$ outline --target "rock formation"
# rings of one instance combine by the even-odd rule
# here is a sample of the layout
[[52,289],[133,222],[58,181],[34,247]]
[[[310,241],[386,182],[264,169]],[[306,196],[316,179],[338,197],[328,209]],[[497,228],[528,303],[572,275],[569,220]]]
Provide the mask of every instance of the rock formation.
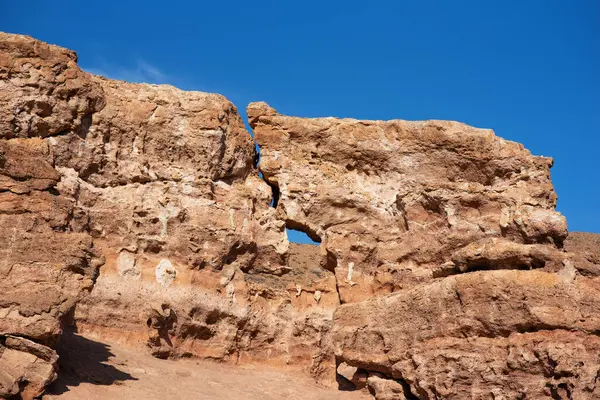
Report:
[[[289,247],[283,221],[277,219],[271,204],[272,192],[255,170],[256,149],[234,106],[221,95],[181,91],[173,87],[117,82],[88,74],[77,68],[76,53],[23,36],[2,34],[0,41],[0,106],[2,210],[2,264],[0,332],[3,338],[22,337],[53,346],[83,292],[91,290],[101,255],[106,262],[92,295],[82,302],[74,316],[81,332],[149,347],[159,357],[195,356],[237,362],[252,360],[311,369],[312,375],[333,378],[335,371],[330,344],[325,342],[335,307],[339,304],[333,273],[320,266],[318,247]],[[31,383],[39,393],[53,375],[15,377],[12,373],[2,377],[2,395],[12,395]],[[0,371],[9,370],[11,362],[2,360]],[[55,369],[55,357],[41,357],[47,362]],[[0,347],[8,358],[9,344]]]
[[[323,367],[319,358],[320,346],[314,345],[327,330],[338,301],[333,274],[316,264],[293,270],[289,266],[290,252],[283,222],[275,218],[275,210],[270,207],[271,189],[259,177],[254,165],[256,155],[253,142],[233,105],[221,95],[181,91],[169,86],[138,85],[91,77],[105,94],[106,106],[94,116],[87,135],[68,134],[54,139],[52,144],[62,179],[58,189],[74,198],[78,206],[77,223],[92,234],[107,260],[92,294],[78,308],[75,315],[79,331],[132,343],[145,343],[158,357],[196,356],[218,360],[243,361],[249,359],[284,365],[312,366],[317,374]],[[331,356],[329,370],[333,375],[334,367]],[[312,297],[317,290],[322,298]]]
[[[600,396],[599,287],[600,262],[596,244],[582,234],[567,238],[566,220],[555,210],[556,197],[548,174],[552,159],[533,156],[519,144],[503,140],[489,131],[450,121],[363,121],[328,118],[307,119],[283,116],[264,103],[251,103],[246,110],[262,154],[259,167],[254,143],[234,105],[221,95],[182,91],[167,85],[132,84],[95,76],[78,69],[76,53],[23,36],[0,34],[0,369],[0,397],[34,398],[57,376],[57,354],[53,349],[68,323],[87,336],[146,348],[157,357],[196,357],[232,363],[256,362],[306,370],[323,383],[370,391],[376,399],[594,398]],[[321,246],[289,244],[285,227],[303,230]]]
[[[520,144],[503,140],[490,131],[448,121],[360,121],[349,119],[320,118],[306,119],[282,116],[263,102],[248,105],[248,116],[261,150],[261,169],[266,180],[278,189],[281,214],[288,225],[301,228],[317,240],[322,241],[330,261],[330,268],[335,271],[342,302],[363,300],[377,294],[388,293],[439,277],[459,272],[461,266],[453,262],[451,254],[469,244],[491,238],[500,238],[519,244],[541,243],[560,246],[567,234],[565,218],[554,210],[556,199],[548,172],[553,160],[543,157],[534,157]],[[470,267],[487,268],[484,264]]]
[[565,244],[565,248],[568,252],[577,253],[586,260],[593,264],[600,265],[600,234],[580,232],[570,232]]
[[334,270],[342,304],[335,313],[332,335],[337,363],[345,366],[343,378],[357,387],[366,384],[376,398],[462,399],[565,398],[590,399],[600,397],[600,344],[598,340],[600,297],[597,259],[590,253],[566,253],[562,248],[567,233],[565,219],[554,210],[556,198],[550,179],[551,159],[533,156],[520,145],[497,137],[491,132],[452,122],[363,121],[328,118],[303,119],[281,115],[264,103],[251,103],[247,112],[261,150],[261,169],[266,180],[279,191],[278,214],[289,225],[299,227],[322,242],[330,270]]
[[44,386],[55,377],[57,356],[49,346],[55,344],[61,334],[63,321],[83,295],[90,290],[102,260],[92,243],[92,238],[86,231],[74,228],[73,222],[77,207],[72,198],[63,195],[57,188],[62,177],[55,167],[54,153],[48,141],[68,133],[84,135],[92,114],[103,107],[103,97],[88,75],[81,72],[76,65],[76,55],[72,52],[20,36],[0,34],[0,335],[0,397],[8,397],[20,393],[23,398],[32,398],[42,393]]

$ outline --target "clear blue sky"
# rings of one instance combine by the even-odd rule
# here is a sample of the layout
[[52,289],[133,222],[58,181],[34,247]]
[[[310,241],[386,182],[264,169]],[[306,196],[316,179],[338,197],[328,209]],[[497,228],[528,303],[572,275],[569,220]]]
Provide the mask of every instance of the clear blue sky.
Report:
[[451,119],[494,130],[499,136],[524,143],[534,154],[555,157],[552,179],[559,196],[558,209],[567,216],[570,230],[600,232],[600,0],[443,1],[195,1],[39,1],[3,0],[0,15],[0,30],[31,35],[39,39],[77,50],[82,68],[115,78],[173,84],[182,88],[223,93],[243,112],[249,101],[264,100],[284,114],[304,116],[334,116],[367,119]]

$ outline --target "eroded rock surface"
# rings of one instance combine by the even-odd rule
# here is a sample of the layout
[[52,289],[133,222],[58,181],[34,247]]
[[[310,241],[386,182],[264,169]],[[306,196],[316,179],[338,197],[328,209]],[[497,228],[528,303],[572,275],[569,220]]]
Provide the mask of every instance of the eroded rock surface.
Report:
[[[140,346],[161,358],[195,357],[233,363],[261,363],[306,370],[322,382],[367,391],[377,399],[534,399],[539,398],[590,399],[599,397],[600,355],[600,265],[595,237],[582,234],[567,235],[566,221],[555,209],[556,197],[550,179],[551,158],[533,156],[521,145],[498,138],[493,132],[450,121],[365,121],[329,118],[308,119],[283,116],[264,103],[251,103],[247,112],[262,152],[259,169],[254,144],[234,105],[221,95],[182,91],[167,85],[132,84],[90,75],[78,69],[74,52],[21,36],[0,33],[0,397],[34,398],[56,377],[56,345],[67,322],[75,325],[80,333],[104,341]],[[289,244],[285,227],[306,231],[320,246]]]
[[598,280],[578,276],[573,271],[560,274],[537,271],[495,271],[458,275],[379,298],[353,304],[342,305],[335,314],[334,338],[338,360],[407,383],[416,398],[485,399],[492,393],[503,398],[562,398],[593,399],[600,395],[597,377],[600,372],[600,341],[597,334],[600,323],[598,316],[600,287]]
[[600,396],[596,377],[600,375],[598,266],[589,245],[575,245],[579,238],[570,239],[570,253],[562,249],[567,232],[565,219],[554,210],[556,198],[549,176],[551,159],[533,156],[519,144],[496,137],[492,132],[449,121],[363,121],[329,118],[305,119],[281,115],[264,103],[251,103],[247,112],[261,150],[261,172],[279,194],[277,205],[279,218],[321,240],[330,270],[334,270],[342,304],[335,312],[332,337],[338,366],[338,380],[359,388],[365,385],[377,399],[528,399],[532,398],[591,399]]
[[75,201],[57,190],[62,175],[56,170],[52,148],[45,139],[72,132],[84,135],[92,113],[103,107],[102,91],[76,65],[75,53],[27,37],[0,33],[0,380],[0,398],[20,394],[24,399],[32,398],[42,393],[44,386],[55,378],[56,353],[50,348],[60,337],[64,320],[84,294],[90,291],[102,258],[93,245],[92,238],[88,233],[73,226],[73,218],[76,208]]
[[25,338],[6,335],[0,339],[0,398],[7,398],[18,395],[24,399],[31,399],[40,395],[44,390],[45,386],[52,382],[56,377],[58,356],[54,350]]
[[581,232],[570,232],[565,243],[565,248],[568,252],[577,253],[593,264],[600,266],[600,234]]
[[[158,357],[196,356],[209,359],[238,362],[255,360],[278,365],[309,369],[314,376],[334,378],[335,368],[329,334],[333,311],[339,302],[333,273],[321,267],[323,257],[317,247],[290,247],[285,232],[285,222],[276,218],[270,187],[257,175],[255,145],[232,103],[218,94],[182,91],[173,87],[117,82],[88,74],[78,69],[76,53],[23,36],[2,34],[0,38],[1,81],[0,102],[0,193],[2,256],[0,334],[26,337],[52,347],[59,338],[67,316],[84,333],[148,347]],[[93,285],[97,267],[106,260],[95,289],[72,316],[73,307]]]
[[549,169],[553,161],[549,158],[532,156],[522,145],[499,138],[490,130],[478,129],[452,121],[362,121],[350,119],[320,118],[306,119],[281,115],[264,103],[250,103],[247,112],[261,150],[260,168],[266,178],[280,193],[278,204],[281,217],[291,226],[297,226],[322,241],[335,272],[342,302],[357,301],[409,287],[417,283],[458,272],[462,266],[453,263],[452,254],[466,245],[487,238],[501,238],[519,244],[546,244],[560,247],[567,233],[565,219],[554,210],[556,198],[550,179]]
[[[72,134],[52,139],[52,146],[62,177],[59,188],[76,200],[78,209],[74,218],[81,227],[90,231],[107,260],[93,293],[79,308],[75,316],[80,331],[131,343],[145,343],[158,357],[197,356],[210,359],[239,362],[257,360],[275,364],[311,367],[317,374],[322,370],[318,343],[328,330],[334,308],[338,303],[334,275],[317,264],[295,269],[289,265],[290,252],[283,221],[277,219],[271,206],[271,189],[259,176],[253,164],[256,156],[253,142],[233,105],[221,95],[181,91],[172,87],[126,83],[91,77],[105,92],[106,106],[95,115],[86,137]],[[334,366],[330,358],[328,370],[333,374]]]

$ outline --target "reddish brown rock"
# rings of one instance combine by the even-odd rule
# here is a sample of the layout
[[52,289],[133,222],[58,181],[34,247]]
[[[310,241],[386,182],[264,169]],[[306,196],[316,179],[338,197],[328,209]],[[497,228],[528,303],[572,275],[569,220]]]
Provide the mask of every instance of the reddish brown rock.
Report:
[[91,122],[91,115],[103,107],[104,99],[101,89],[91,81],[90,75],[78,69],[76,52],[44,43],[26,36],[6,34],[0,31],[0,138],[8,139],[12,138],[45,137],[73,132],[84,135]]
[[367,387],[376,398],[462,399],[515,398],[597,398],[596,377],[600,370],[600,354],[596,334],[599,328],[598,267],[589,251],[564,252],[562,248],[567,233],[565,219],[554,210],[556,198],[549,177],[550,159],[533,156],[519,144],[500,139],[491,132],[448,121],[363,121],[328,118],[307,119],[283,116],[264,103],[251,103],[248,108],[249,119],[261,148],[261,171],[277,194],[278,215],[289,226],[304,230],[320,243],[328,259],[327,267],[334,270],[342,304],[335,313],[332,338],[341,377],[357,386],[354,373],[368,374]]
[[491,393],[508,398],[540,398],[556,391],[568,398],[592,399],[600,393],[594,379],[600,371],[600,343],[596,335],[600,326],[599,281],[576,275],[575,269],[567,267],[560,274],[537,271],[483,271],[449,277],[386,296],[358,303],[343,305],[336,311],[333,336],[338,360],[366,370],[379,372],[390,378],[401,380],[410,386],[411,393],[419,398],[483,399]]
[[589,261],[600,266],[600,234],[581,232],[570,232],[565,243],[565,248],[568,252],[579,253]]
[[[331,350],[324,354],[321,343],[328,332],[334,308],[339,304],[333,273],[316,264],[294,263],[295,251],[290,252],[283,221],[277,219],[271,203],[271,188],[259,177],[254,165],[256,154],[252,138],[245,129],[235,107],[221,95],[186,91],[163,85],[132,84],[91,77],[105,95],[105,107],[94,115],[86,135],[71,133],[47,139],[61,175],[58,190],[75,200],[72,225],[76,229],[91,233],[106,259],[94,292],[78,308],[75,318],[79,331],[98,337],[151,346],[152,353],[160,357],[194,356],[222,361],[243,362],[255,361],[311,369],[315,375],[334,374],[334,364]],[[313,259],[321,258],[317,248]]]
[[376,372],[372,372],[367,379],[368,388],[370,393],[374,396],[375,400],[392,400],[405,399],[406,397],[404,390],[404,386],[399,382],[393,379],[390,379]]
[[0,38],[1,129],[0,156],[0,215],[5,229],[1,230],[4,279],[0,284],[0,334],[24,336],[51,345],[59,339],[65,319],[85,292],[91,290],[100,253],[107,260],[92,296],[81,303],[74,320],[79,330],[101,338],[148,346],[159,357],[192,356],[234,362],[255,361],[310,369],[315,376],[334,376],[335,367],[328,334],[333,310],[339,303],[333,273],[322,268],[319,250],[311,247],[289,249],[284,222],[275,218],[270,187],[260,179],[254,165],[256,154],[252,138],[245,129],[235,107],[221,95],[196,92],[184,92],[173,87],[118,82],[86,74],[76,66],[76,53],[26,37],[3,34]]
[[75,207],[73,199],[63,195],[57,188],[61,175],[54,167],[53,153],[47,142],[40,138],[72,132],[83,134],[90,122],[90,115],[101,108],[103,99],[101,90],[76,66],[74,53],[23,36],[0,33],[0,375],[0,397],[18,395],[28,399],[40,395],[46,385],[56,377],[56,353],[48,347],[59,340],[65,319],[85,293],[90,291],[102,259],[93,246],[91,235],[84,231],[76,232],[72,224]]
[[301,228],[314,238],[320,240],[335,271],[342,302],[357,301],[409,287],[417,283],[453,273],[460,269],[452,262],[451,255],[462,247],[486,238],[500,238],[520,244],[537,243],[560,247],[566,234],[566,220],[554,210],[556,198],[550,179],[551,158],[532,156],[522,145],[499,138],[490,130],[478,129],[452,121],[362,121],[350,119],[320,118],[305,119],[281,115],[264,103],[250,103],[247,112],[261,150],[260,168],[266,180],[279,190],[278,211],[289,226]]
[[27,400],[35,398],[42,394],[46,385],[50,383],[56,378],[56,374],[58,357],[55,351],[47,347],[21,337],[3,336],[0,340],[0,398],[8,398],[15,396]]
[[[94,119],[87,136],[67,135],[51,140],[62,178],[59,188],[76,199],[78,207],[75,218],[79,226],[92,232],[107,259],[94,293],[79,307],[76,317],[80,331],[134,343],[147,343],[157,356],[197,356],[209,359],[239,361],[257,360],[282,365],[310,366],[320,349],[309,346],[325,329],[338,300],[333,275],[316,264],[295,270],[287,264],[288,246],[283,223],[275,218],[270,189],[258,176],[253,164],[256,155],[251,137],[245,129],[234,106],[220,95],[181,91],[169,86],[138,85],[93,78],[106,92],[106,107]],[[296,329],[308,336],[300,339]],[[317,290],[322,298],[313,298]]]
[[[56,374],[55,346],[68,319],[82,333],[102,341],[142,346],[158,357],[195,357],[234,363],[262,363],[284,368],[301,368],[329,385],[336,377],[350,388],[367,390],[377,399],[463,399],[598,398],[600,367],[600,265],[593,236],[577,234],[567,235],[565,219],[554,209],[556,198],[549,175],[552,159],[533,156],[519,144],[503,140],[489,131],[450,121],[364,121],[328,118],[305,119],[279,115],[264,103],[251,103],[247,112],[261,150],[260,178],[254,144],[234,105],[221,95],[182,91],[167,85],[131,84],[93,76],[78,69],[74,52],[21,36],[0,33],[0,396],[37,397]],[[285,227],[306,231],[320,246],[289,244]]]

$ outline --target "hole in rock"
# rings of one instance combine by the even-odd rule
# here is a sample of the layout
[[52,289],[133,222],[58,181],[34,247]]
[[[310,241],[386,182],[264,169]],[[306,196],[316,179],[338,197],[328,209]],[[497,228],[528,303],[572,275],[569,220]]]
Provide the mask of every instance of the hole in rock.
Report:
[[[265,181],[270,187],[272,191],[271,207],[277,208],[280,197],[280,191],[278,183],[273,181],[269,181],[260,170],[261,150],[259,145],[255,138],[254,133],[248,121],[248,117],[246,112],[239,113],[243,119],[245,127],[254,141],[255,148],[256,152],[254,160],[254,166],[258,171],[259,177]],[[318,245],[321,241],[320,237],[314,232],[310,231],[301,225],[288,221],[286,224],[286,230],[289,241],[295,243]]]
[[308,234],[299,230],[292,229],[288,228],[286,228],[288,239],[290,242],[304,244],[308,244],[317,245],[321,242],[320,241],[316,241],[312,239],[311,238]]
[[297,223],[293,221],[288,220],[286,223],[286,230],[289,242],[306,244],[310,244],[317,245],[321,243],[321,239],[319,235],[305,226]]

